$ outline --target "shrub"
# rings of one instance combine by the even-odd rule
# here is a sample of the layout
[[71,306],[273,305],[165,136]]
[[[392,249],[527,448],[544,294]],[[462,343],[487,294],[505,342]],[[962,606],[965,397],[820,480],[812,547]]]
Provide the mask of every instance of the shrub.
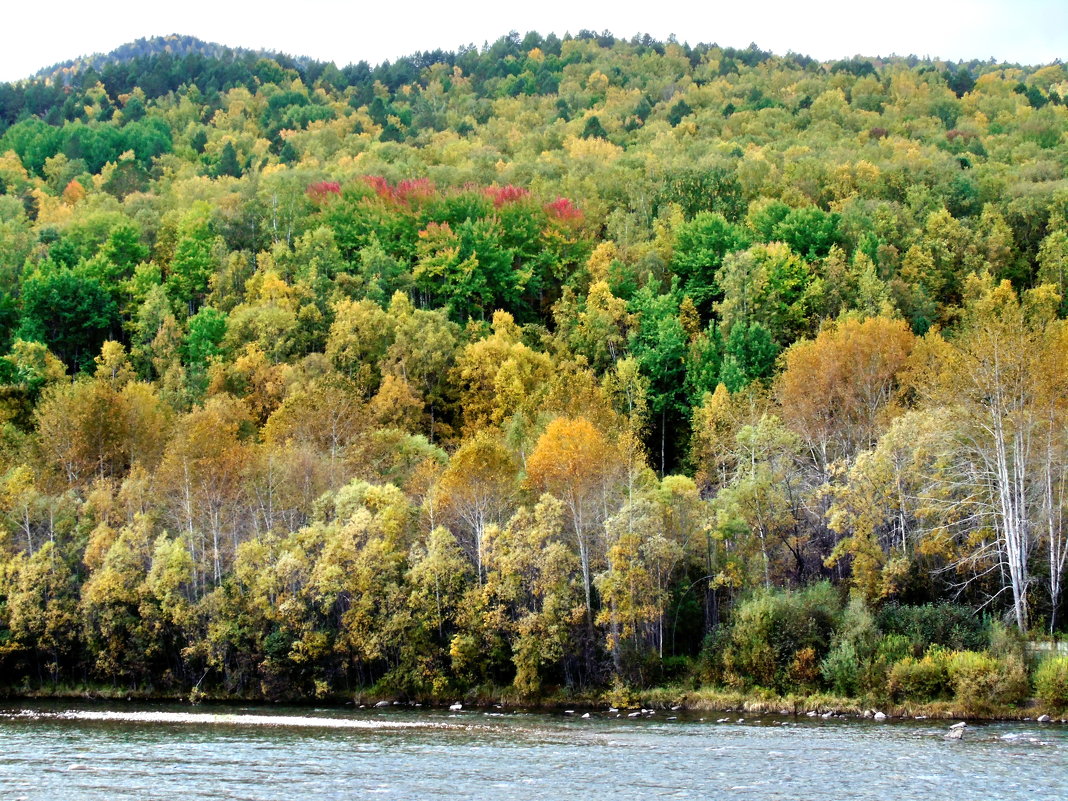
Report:
[[1027,657],[1026,643],[1027,639],[1024,633],[1015,625],[1005,625],[1002,621],[995,620],[989,625],[988,632],[989,646],[987,650],[996,657],[1017,657],[1021,660],[1025,661]]
[[820,675],[819,661],[814,648],[809,646],[796,651],[788,672],[789,681],[794,688],[800,688],[808,690],[813,690],[817,688]]
[[835,694],[843,696],[853,696],[858,693],[861,668],[855,647],[851,641],[845,640],[838,643],[821,663],[820,671],[823,678]]
[[[738,606],[721,656],[726,683],[736,687],[764,686],[788,693],[797,683],[812,684],[818,679],[820,660],[826,655],[841,609],[841,603],[835,590],[825,581],[796,592],[786,591],[760,592]],[[798,654],[810,648],[812,653]]]
[[1035,674],[1035,693],[1038,699],[1049,708],[1055,710],[1068,710],[1068,657],[1055,657],[1046,659],[1040,664]]
[[1025,667],[1021,659],[1015,655],[999,658],[990,654],[971,651],[962,651],[953,654],[948,661],[948,671],[956,700],[968,714],[987,712],[1001,705],[1018,703],[1026,697],[1029,689]]
[[877,647],[877,658],[885,661],[887,665],[892,665],[910,655],[912,648],[911,640],[907,636],[899,634],[886,634],[880,640]]
[[718,626],[705,636],[695,667],[695,672],[700,681],[706,684],[718,684],[724,682],[724,663],[723,658],[729,639],[729,630],[724,626]]
[[835,637],[832,649],[821,663],[820,671],[824,680],[836,694],[850,696],[878,693],[884,689],[887,666],[897,659],[909,655],[907,650],[889,661],[880,658],[880,635],[872,615],[861,596],[854,594],[845,610],[840,627]]
[[933,648],[919,660],[909,656],[893,664],[887,680],[888,690],[895,699],[902,700],[929,701],[948,696],[950,687],[947,665],[947,655],[942,649]]
[[931,645],[938,645],[953,650],[984,650],[989,644],[989,635],[982,619],[976,617],[970,609],[960,605],[944,603],[918,606],[900,606],[892,603],[883,608],[878,616],[879,627],[885,634],[897,634],[907,636],[913,645],[914,653],[918,654]]

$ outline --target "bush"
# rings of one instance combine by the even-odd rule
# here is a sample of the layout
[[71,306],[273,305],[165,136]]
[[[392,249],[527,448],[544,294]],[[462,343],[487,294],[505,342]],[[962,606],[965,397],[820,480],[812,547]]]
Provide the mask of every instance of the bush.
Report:
[[831,650],[820,666],[820,672],[826,684],[838,695],[853,696],[879,694],[885,689],[885,681],[888,665],[909,654],[908,649],[889,661],[882,658],[880,652],[881,639],[873,617],[861,596],[854,594],[846,608]]
[[960,605],[944,603],[918,606],[900,606],[892,603],[883,608],[878,616],[878,627],[886,634],[904,635],[911,641],[915,654],[919,654],[933,644],[952,650],[983,650],[989,646],[989,634],[983,620],[976,617],[970,609]]
[[827,653],[832,635],[841,612],[841,604],[837,592],[825,581],[796,592],[786,591],[760,592],[738,606],[734,615],[722,656],[724,679],[732,686],[742,688],[762,686],[785,693],[795,689],[797,684],[813,685],[818,678],[820,661]]
[[953,654],[948,661],[948,670],[956,701],[970,714],[990,711],[1001,705],[1010,705],[1018,703],[1026,698],[1029,689],[1026,670],[1023,662],[1019,657],[1013,656],[998,658],[990,654],[971,651],[962,651]]
[[695,667],[695,674],[702,683],[709,684],[716,684],[723,683],[725,679],[723,658],[729,639],[729,630],[724,626],[718,626],[705,636]]
[[853,696],[858,694],[861,671],[861,666],[854,646],[851,641],[846,640],[838,643],[821,663],[820,670],[822,676],[835,694],[842,696]]
[[1027,636],[1014,625],[1009,625],[997,620],[993,620],[988,627],[989,646],[986,650],[991,654],[999,658],[1014,657],[1026,665],[1030,658],[1027,648]]
[[796,651],[788,672],[788,678],[792,687],[807,690],[813,690],[817,689],[820,676],[820,663],[816,656],[815,649],[809,646]]
[[950,689],[946,652],[938,648],[933,648],[919,660],[909,656],[893,664],[888,677],[887,684],[889,692],[896,700],[929,701],[947,697]]
[[1068,657],[1056,657],[1046,659],[1040,664],[1035,674],[1035,694],[1040,701],[1052,710],[1068,710]]
[[912,642],[907,636],[899,634],[887,634],[882,637],[877,646],[877,658],[883,660],[886,664],[891,665],[909,656],[912,651]]

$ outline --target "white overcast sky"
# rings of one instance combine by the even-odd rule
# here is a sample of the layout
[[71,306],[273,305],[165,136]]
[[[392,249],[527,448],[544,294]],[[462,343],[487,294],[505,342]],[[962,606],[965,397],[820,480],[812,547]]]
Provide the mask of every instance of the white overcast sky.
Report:
[[858,55],[914,55],[958,59],[987,58],[1032,64],[1068,59],[1068,0],[895,0],[880,2],[856,0],[665,0],[638,3],[613,0],[537,0],[530,1],[412,0],[349,2],[342,0],[261,0],[183,0],[159,2],[152,0],[46,0],[40,3],[12,0],[4,10],[0,39],[0,81],[26,77],[41,68],[85,54],[105,52],[139,37],[180,33],[236,47],[263,48],[345,64],[365,60],[373,64],[422,50],[484,44],[509,32],[576,33],[581,29],[608,30],[623,39],[644,32],[661,39],[673,33],[679,40],[743,47],[752,42],[781,54],[791,50],[825,60]]

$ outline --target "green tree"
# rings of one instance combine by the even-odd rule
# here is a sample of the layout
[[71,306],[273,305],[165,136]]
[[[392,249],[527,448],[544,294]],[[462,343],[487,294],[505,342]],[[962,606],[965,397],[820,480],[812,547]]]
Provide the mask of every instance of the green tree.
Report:
[[96,281],[68,269],[52,269],[36,274],[24,283],[22,299],[22,319],[16,336],[21,339],[42,342],[73,371],[87,368],[105,340],[117,333],[119,323],[117,306],[108,291]]

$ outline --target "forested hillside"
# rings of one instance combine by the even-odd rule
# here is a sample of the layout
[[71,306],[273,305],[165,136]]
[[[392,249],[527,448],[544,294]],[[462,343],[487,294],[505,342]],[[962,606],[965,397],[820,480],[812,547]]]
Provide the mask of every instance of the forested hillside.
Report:
[[423,53],[371,68],[204,47],[181,37],[147,42],[0,88],[0,452],[0,683],[15,689],[93,684],[264,697],[331,695],[368,687],[425,698],[507,686],[519,697],[676,680],[909,696],[915,671],[938,674],[914,695],[960,692],[958,660],[979,660],[1018,696],[1029,691],[1003,623],[1027,632],[1063,631],[1068,473],[1068,111],[1065,67],[859,59],[824,64],[805,57],[583,32],[578,37],[506,36],[484,49]]

